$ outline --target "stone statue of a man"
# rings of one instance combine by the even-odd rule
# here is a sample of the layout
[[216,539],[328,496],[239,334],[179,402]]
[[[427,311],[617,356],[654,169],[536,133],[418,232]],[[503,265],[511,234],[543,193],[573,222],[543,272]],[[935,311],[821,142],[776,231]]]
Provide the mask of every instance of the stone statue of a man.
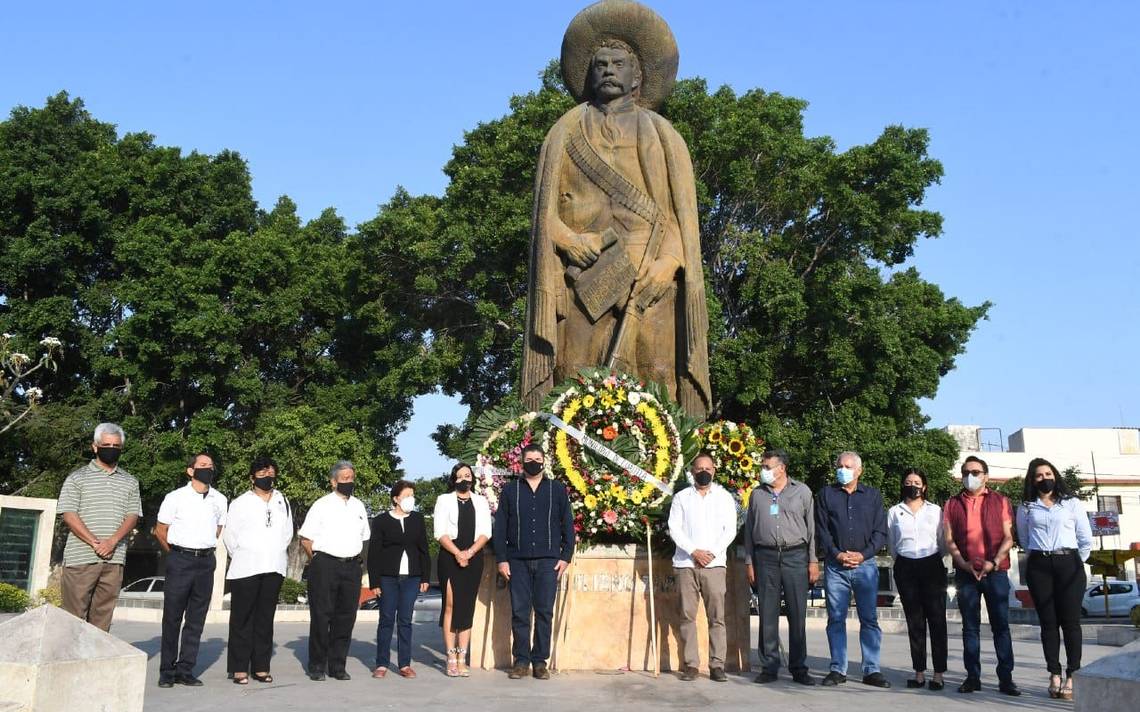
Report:
[[522,364],[522,396],[526,407],[536,408],[550,388],[586,367],[609,366],[664,385],[690,415],[703,418],[711,402],[707,349],[708,321],[702,270],[693,169],[687,147],[675,128],[652,110],[667,96],[675,80],[678,56],[673,34],[659,15],[634,1],[605,0],[583,10],[570,24],[562,45],[562,73],[568,89],[582,102],[561,117],[546,137],[538,162],[531,243],[527,325]]

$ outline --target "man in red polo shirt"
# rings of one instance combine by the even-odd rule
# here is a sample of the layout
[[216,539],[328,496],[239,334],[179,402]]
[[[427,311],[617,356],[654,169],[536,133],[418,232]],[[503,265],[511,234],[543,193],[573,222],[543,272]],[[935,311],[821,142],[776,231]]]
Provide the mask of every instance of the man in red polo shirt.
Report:
[[946,502],[944,509],[944,529],[947,548],[954,561],[958,605],[962,616],[963,654],[967,677],[957,690],[962,694],[981,690],[980,638],[981,598],[985,599],[998,662],[999,691],[1009,696],[1019,696],[1020,692],[1012,678],[1014,658],[1008,620],[1010,584],[1008,578],[1009,561],[1008,554],[1013,545],[1013,519],[1009,501],[1001,494],[987,488],[988,464],[981,459],[970,455],[962,464],[963,490]]

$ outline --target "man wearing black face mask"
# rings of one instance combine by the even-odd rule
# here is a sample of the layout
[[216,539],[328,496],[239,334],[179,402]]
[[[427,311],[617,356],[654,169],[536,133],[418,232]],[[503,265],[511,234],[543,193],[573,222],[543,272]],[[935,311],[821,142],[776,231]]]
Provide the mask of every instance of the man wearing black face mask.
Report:
[[188,484],[166,495],[159,510],[154,534],[162,547],[168,553],[165,576],[159,687],[170,688],[174,683],[198,687],[203,683],[193,674],[206,615],[213,589],[213,579],[216,566],[215,553],[218,537],[227,519],[227,501],[223,495],[211,486],[216,478],[216,461],[208,452],[201,452],[190,458],[186,470]]
[[350,676],[345,667],[352,632],[356,617],[361,586],[361,554],[364,542],[371,538],[371,529],[363,502],[353,496],[355,489],[355,468],[352,462],[342,459],[331,467],[329,477],[331,492],[313,503],[298,533],[303,547],[311,559],[308,570],[308,585],[310,620],[308,672],[312,681],[324,681],[327,675],[337,680],[349,680]]
[[[503,488],[494,520],[492,543],[499,572],[509,582],[512,606],[512,648],[514,664],[509,674],[510,679],[521,679],[530,668],[535,679],[550,679],[546,662],[549,657],[554,605],[558,579],[571,561],[576,539],[571,508],[565,486],[545,477],[545,455],[542,447],[532,442],[522,451],[525,479],[511,481]],[[531,636],[532,611],[534,620],[533,643]]]
[[682,681],[695,680],[700,662],[697,639],[696,616],[699,603],[703,600],[708,622],[710,679],[719,682],[727,681],[724,669],[727,641],[725,622],[725,609],[727,549],[736,535],[736,507],[732,495],[714,482],[715,462],[709,452],[700,452],[692,462],[693,486],[674,495],[669,518],[669,533],[676,546],[673,565],[679,591],[681,609]]
[[124,441],[124,431],[115,423],[102,423],[95,430],[92,446],[96,458],[69,475],[63,485],[56,505],[69,532],[65,548],[61,581],[62,607],[74,615],[104,630],[109,630],[122,581],[128,537],[142,515],[138,481],[117,464]]

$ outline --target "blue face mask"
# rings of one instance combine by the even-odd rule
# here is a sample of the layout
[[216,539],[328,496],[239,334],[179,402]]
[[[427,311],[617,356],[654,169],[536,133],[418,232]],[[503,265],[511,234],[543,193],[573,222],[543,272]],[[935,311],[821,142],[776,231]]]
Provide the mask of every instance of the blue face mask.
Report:
[[845,467],[839,467],[836,471],[837,482],[841,485],[846,485],[852,482],[856,476],[852,469]]

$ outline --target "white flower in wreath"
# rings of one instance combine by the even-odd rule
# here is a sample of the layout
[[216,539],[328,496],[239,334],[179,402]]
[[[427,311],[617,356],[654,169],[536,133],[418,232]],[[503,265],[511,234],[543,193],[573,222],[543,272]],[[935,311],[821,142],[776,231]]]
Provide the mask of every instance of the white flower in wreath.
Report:
[[630,405],[636,407],[640,403],[641,399],[641,393],[634,391],[630,391],[627,396],[627,400]]
[[727,430],[732,431],[736,431],[738,428],[737,424],[731,421],[725,421],[725,426]]

